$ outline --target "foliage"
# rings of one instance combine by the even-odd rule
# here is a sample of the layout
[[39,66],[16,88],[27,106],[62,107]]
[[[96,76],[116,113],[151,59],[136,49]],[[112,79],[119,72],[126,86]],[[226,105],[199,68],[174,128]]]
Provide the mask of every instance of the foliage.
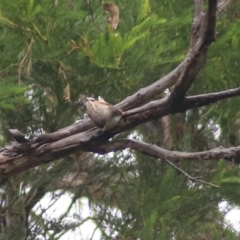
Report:
[[[152,83],[169,72],[183,60],[189,47],[191,26],[194,8],[192,1],[163,0],[115,1],[120,10],[120,24],[116,31],[111,30],[106,23],[107,16],[99,1],[0,0],[0,110],[1,124],[0,131],[2,144],[10,140],[8,128],[19,128],[31,138],[42,132],[53,132],[74,122],[84,114],[73,105],[79,94],[102,96],[108,101],[114,104],[140,89]],[[82,196],[87,196],[92,210],[91,218],[101,231],[102,239],[210,239],[237,239],[240,235],[224,223],[224,218],[217,205],[225,200],[234,205],[239,205],[239,170],[236,165],[222,161],[217,162],[190,161],[176,164],[193,176],[200,176],[207,181],[219,184],[220,189],[192,182],[171,168],[162,159],[154,159],[127,151],[102,157],[89,154],[73,155],[42,167],[38,167],[1,181],[1,216],[8,214],[11,218],[11,223],[7,228],[2,220],[0,239],[24,239],[27,226],[29,239],[64,239],[64,234],[81,226],[85,220],[79,211],[71,218],[70,210],[79,202]],[[166,142],[163,123],[159,118],[121,135],[136,135],[146,142],[153,142],[158,145],[172,150],[187,151],[201,151],[220,146],[239,146],[239,98],[233,98],[208,106],[167,117],[170,138]],[[190,94],[199,94],[218,91],[238,87],[240,71],[239,64],[239,4],[233,3],[226,11],[219,16],[217,41],[211,47],[207,61],[190,90]],[[43,217],[49,205],[66,193],[72,201],[62,216],[57,219]],[[39,203],[47,194],[49,202],[41,210]],[[73,176],[80,181],[75,184]]]

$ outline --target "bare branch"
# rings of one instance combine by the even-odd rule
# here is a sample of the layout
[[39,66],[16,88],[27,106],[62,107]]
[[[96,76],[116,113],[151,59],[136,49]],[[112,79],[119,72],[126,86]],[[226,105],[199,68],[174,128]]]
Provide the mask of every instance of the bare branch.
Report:
[[221,1],[218,5],[218,13],[220,13],[226,9],[232,2],[232,0],[225,0]]
[[157,158],[173,160],[182,161],[191,160],[189,161],[196,160],[218,160],[222,158],[229,161],[235,160],[240,157],[240,146],[236,147],[226,148],[221,147],[206,151],[191,153],[175,151],[171,151],[164,149],[152,144],[148,144],[136,140],[125,139],[111,142],[101,145],[92,147],[96,150],[93,151],[100,154],[104,154],[110,152],[114,152],[128,148],[132,149],[144,154]]
[[128,97],[121,102],[116,105],[118,107],[125,111],[141,105],[147,102],[156,97],[160,94],[166,89],[174,85],[182,71],[185,65],[187,60],[186,59],[181,63],[173,70],[165,76],[161,78],[152,84],[146,87],[141,89],[132,95]]
[[203,0],[194,0],[195,9],[194,20],[193,18],[192,29],[192,38],[191,47],[193,48],[197,41],[199,37],[200,29],[204,15],[203,10],[202,12],[203,4]]
[[232,89],[220,92],[205,94],[198,95],[189,97],[186,97],[179,108],[186,109],[184,110],[190,109],[195,107],[199,107],[207,105],[213,103],[217,102],[217,101],[229,98],[240,95],[240,88],[235,88],[237,89]]

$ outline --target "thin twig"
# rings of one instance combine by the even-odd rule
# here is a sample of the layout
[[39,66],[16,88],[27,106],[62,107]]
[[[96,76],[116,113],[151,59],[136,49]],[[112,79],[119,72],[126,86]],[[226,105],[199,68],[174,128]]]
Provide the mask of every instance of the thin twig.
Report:
[[220,188],[219,186],[205,181],[200,179],[196,177],[193,177],[183,170],[177,166],[172,162],[166,159],[162,159],[166,162],[176,170],[183,174],[185,176],[192,181],[197,182],[211,186],[216,188]]

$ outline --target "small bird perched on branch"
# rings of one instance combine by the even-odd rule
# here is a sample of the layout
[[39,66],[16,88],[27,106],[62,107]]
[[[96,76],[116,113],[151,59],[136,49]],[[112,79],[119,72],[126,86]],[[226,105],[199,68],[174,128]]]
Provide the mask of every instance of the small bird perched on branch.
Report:
[[102,2],[103,6],[103,9],[110,14],[109,15],[107,22],[111,25],[111,27],[114,29],[116,29],[118,25],[119,21],[119,10],[117,6],[118,5],[116,5],[112,3],[108,3]]
[[105,131],[110,129],[117,125],[121,118],[122,118],[123,112],[118,108],[106,102],[103,98],[99,97],[98,100],[97,100],[93,98],[89,98],[85,96],[83,96],[79,98],[79,99],[76,103],[76,104],[81,105],[83,105],[87,113],[90,118],[95,124],[98,127],[102,129],[102,131]]

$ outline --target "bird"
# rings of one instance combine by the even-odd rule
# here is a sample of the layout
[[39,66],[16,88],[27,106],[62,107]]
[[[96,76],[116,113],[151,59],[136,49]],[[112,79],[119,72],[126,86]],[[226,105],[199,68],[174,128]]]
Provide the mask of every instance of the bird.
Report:
[[85,108],[86,112],[90,118],[95,124],[98,128],[100,128],[103,132],[113,128],[115,126],[116,126],[121,119],[123,115],[123,113],[121,109],[110,104],[105,101],[102,97],[98,97],[98,100],[95,99],[91,97],[81,96],[77,102],[76,103],[77,105],[81,105]]

